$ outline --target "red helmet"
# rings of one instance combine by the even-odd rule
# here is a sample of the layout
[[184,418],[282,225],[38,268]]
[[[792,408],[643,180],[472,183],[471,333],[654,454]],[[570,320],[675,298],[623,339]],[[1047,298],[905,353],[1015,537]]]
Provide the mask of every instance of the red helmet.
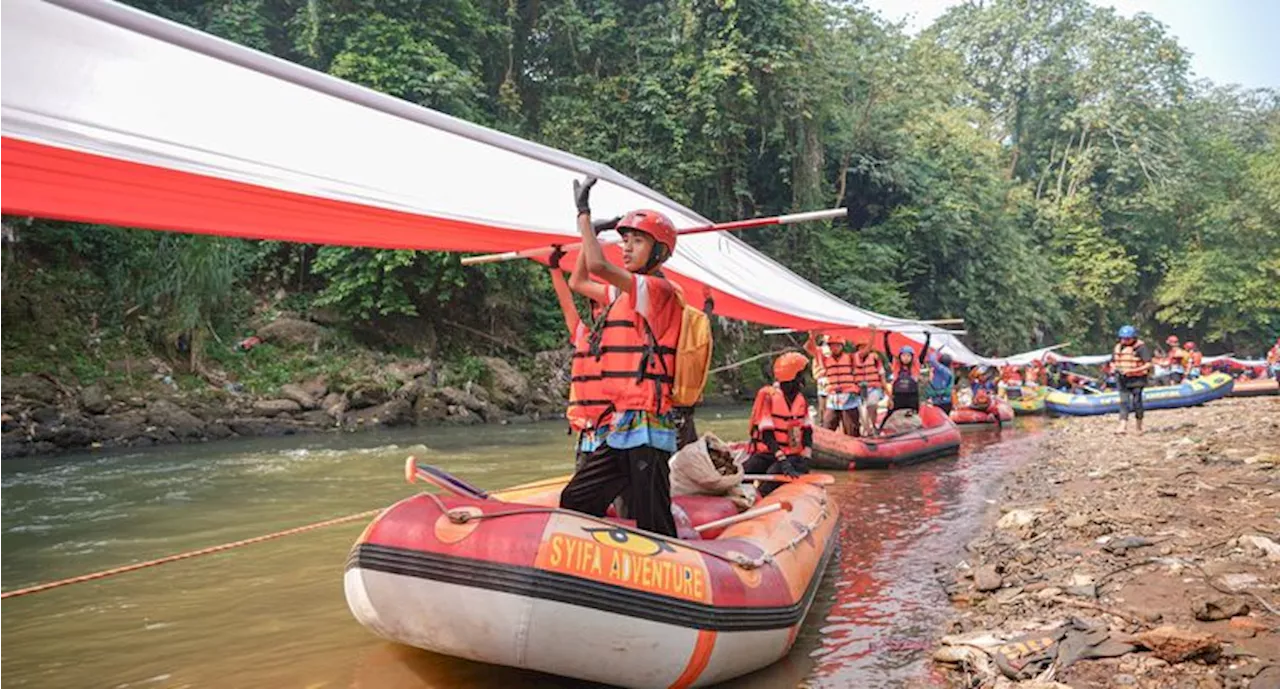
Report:
[[667,249],[668,259],[675,251],[677,240],[677,231],[670,219],[658,211],[642,209],[629,212],[618,222],[617,229],[621,234],[628,230],[643,232],[653,237],[656,243],[664,245]]
[[1166,340],[1166,344],[1171,345],[1176,345],[1180,342],[1177,336],[1170,335]]
[[1194,342],[1189,342],[1191,341],[1185,343],[1184,348],[1188,350],[1192,350],[1196,349],[1196,343]]

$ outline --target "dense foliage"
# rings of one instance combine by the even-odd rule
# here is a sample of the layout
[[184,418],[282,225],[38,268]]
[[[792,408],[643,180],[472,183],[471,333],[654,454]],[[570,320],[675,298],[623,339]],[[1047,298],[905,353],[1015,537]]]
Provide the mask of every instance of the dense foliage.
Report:
[[[1280,328],[1280,104],[1276,94],[1191,81],[1188,54],[1160,24],[1144,14],[1130,19],[1082,0],[998,0],[956,6],[916,38],[854,3],[812,0],[132,0],[146,10],[426,106],[602,161],[719,220],[844,204],[853,209],[851,225],[745,233],[749,242],[851,303],[899,316],[966,317],[976,350],[1003,354],[1069,339],[1080,349],[1098,348],[1123,321],[1152,334],[1194,336],[1215,349],[1255,354]],[[281,285],[356,322],[383,327],[415,320],[432,333],[459,321],[536,348],[562,340],[548,281],[534,265],[507,265],[464,271],[449,255],[124,234],[36,224],[26,234],[35,245],[60,246],[97,234],[97,269],[130,295],[120,303],[147,304],[174,329],[209,327],[226,308],[230,285]]]

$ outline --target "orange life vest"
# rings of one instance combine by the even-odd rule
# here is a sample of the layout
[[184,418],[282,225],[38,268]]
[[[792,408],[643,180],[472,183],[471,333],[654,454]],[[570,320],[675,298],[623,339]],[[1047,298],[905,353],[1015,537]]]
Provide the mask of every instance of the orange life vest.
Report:
[[1016,385],[1022,383],[1022,375],[1016,366],[1006,366],[1001,369],[1001,377],[1006,384],[1011,384]]
[[854,356],[842,350],[838,350],[832,354],[822,353],[823,366],[826,376],[826,390],[828,394],[837,394],[854,393],[859,389],[854,376]]
[[612,410],[612,406],[605,393],[601,362],[601,357],[591,352],[591,331],[586,324],[580,322],[572,343],[574,351],[572,360],[569,399],[566,415],[571,427],[577,432],[603,425],[606,421],[605,416]]
[[1121,343],[1117,343],[1113,352],[1112,363],[1114,367],[1115,371],[1123,375],[1128,375],[1129,372],[1137,369],[1146,363],[1138,357],[1137,350],[1144,345],[1141,340],[1136,340],[1133,345],[1126,346]]
[[1280,362],[1280,342],[1269,350],[1266,361],[1270,363],[1276,363]]
[[884,385],[883,368],[879,357],[874,351],[865,353],[855,353],[853,357],[853,373],[854,381],[860,385],[867,385],[873,387]]
[[758,392],[750,423],[750,436],[753,440],[752,451],[756,453],[768,453],[769,449],[763,439],[765,433],[772,433],[777,445],[786,455],[793,456],[804,454],[804,430],[811,427],[808,412],[808,405],[804,394],[797,394],[793,401],[788,405],[785,395],[776,383],[761,388]]
[[1199,368],[1202,366],[1203,358],[1203,353],[1197,350],[1189,353],[1189,363],[1192,368]]
[[[597,325],[592,344],[592,353],[599,355],[604,397],[619,411],[645,411],[653,413],[665,413],[671,409],[671,392],[676,370],[675,357],[680,334],[680,301],[673,295],[668,307],[676,311],[663,331],[657,331],[633,308],[634,299],[621,292],[606,309]],[[644,280],[666,280],[648,274]]]
[[1171,366],[1177,366],[1182,367],[1185,371],[1187,363],[1187,353],[1179,346],[1174,346],[1170,351],[1168,355],[1169,361]]

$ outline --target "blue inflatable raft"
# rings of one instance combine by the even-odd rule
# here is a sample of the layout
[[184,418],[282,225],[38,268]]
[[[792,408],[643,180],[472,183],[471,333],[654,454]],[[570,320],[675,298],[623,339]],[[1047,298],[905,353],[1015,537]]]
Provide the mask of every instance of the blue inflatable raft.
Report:
[[[1217,373],[1177,385],[1145,388],[1143,399],[1145,410],[1180,408],[1199,405],[1225,396],[1232,390],[1233,380],[1228,374]],[[1115,392],[1077,395],[1053,390],[1045,399],[1045,405],[1049,413],[1070,416],[1085,416],[1117,413],[1119,409],[1119,394]]]

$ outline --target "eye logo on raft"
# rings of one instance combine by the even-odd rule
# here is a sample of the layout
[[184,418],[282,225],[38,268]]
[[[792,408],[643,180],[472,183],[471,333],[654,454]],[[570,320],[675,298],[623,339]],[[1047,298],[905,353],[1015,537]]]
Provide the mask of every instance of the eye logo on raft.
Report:
[[699,559],[692,562],[681,561],[681,554],[665,542],[619,528],[583,528],[592,538],[586,539],[554,531],[543,544],[537,558],[537,565],[545,569],[676,598],[698,601],[709,601],[709,591],[706,584],[706,573]]

